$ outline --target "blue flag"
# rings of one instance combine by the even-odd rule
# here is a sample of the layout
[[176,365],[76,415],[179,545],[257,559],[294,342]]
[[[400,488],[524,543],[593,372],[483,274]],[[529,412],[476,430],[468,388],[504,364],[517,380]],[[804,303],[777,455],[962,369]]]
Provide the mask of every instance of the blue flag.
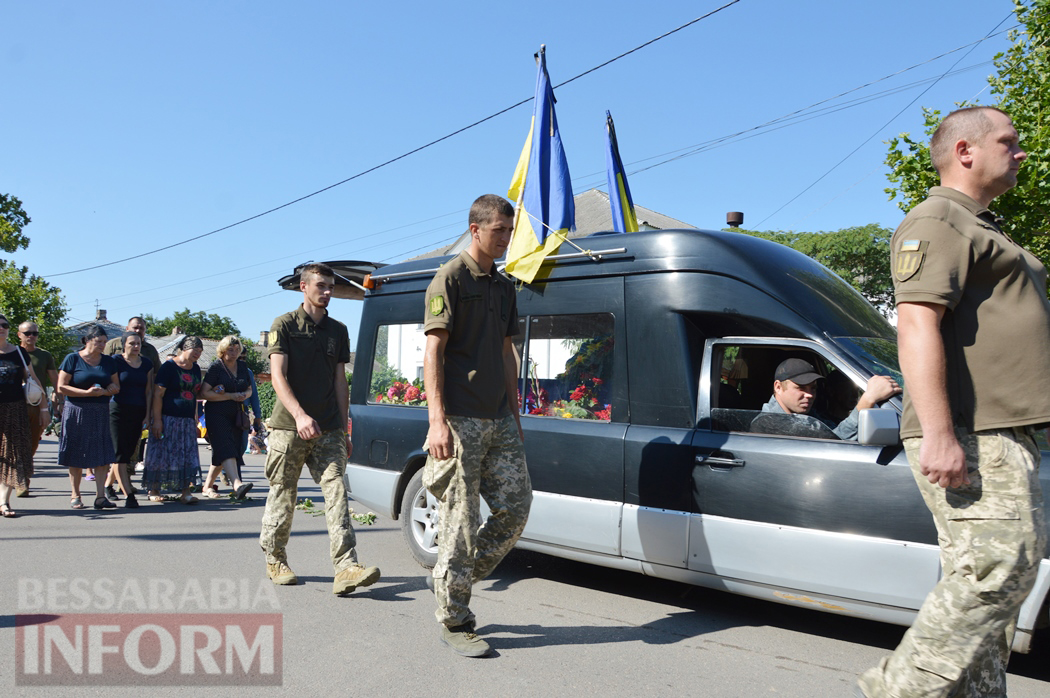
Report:
[[506,272],[528,284],[534,279],[545,257],[558,249],[570,230],[575,230],[575,211],[569,171],[559,131],[554,107],[555,101],[545,61],[545,47],[541,46],[538,56],[538,71],[532,121],[527,139],[514,173],[508,196],[516,205],[514,234],[507,251]]
[[639,229],[632,199],[626,176],[620,156],[611,112],[607,111],[606,131],[607,135],[607,172],[610,204],[612,212],[612,229],[619,233],[635,232]]

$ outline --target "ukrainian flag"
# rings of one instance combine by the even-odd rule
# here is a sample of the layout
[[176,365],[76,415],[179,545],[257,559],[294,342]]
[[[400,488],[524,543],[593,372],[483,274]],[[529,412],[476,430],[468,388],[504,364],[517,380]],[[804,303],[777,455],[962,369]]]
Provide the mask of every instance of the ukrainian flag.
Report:
[[626,176],[620,156],[611,112],[607,111],[606,131],[607,135],[607,173],[610,203],[612,211],[613,230],[622,233],[636,232],[639,230],[633,203]]
[[570,176],[557,123],[554,107],[555,101],[545,62],[545,47],[541,46],[538,56],[538,70],[532,122],[508,192],[508,198],[516,202],[515,227],[506,257],[506,272],[526,283],[532,283],[545,257],[558,249],[570,230],[575,230],[575,212]]

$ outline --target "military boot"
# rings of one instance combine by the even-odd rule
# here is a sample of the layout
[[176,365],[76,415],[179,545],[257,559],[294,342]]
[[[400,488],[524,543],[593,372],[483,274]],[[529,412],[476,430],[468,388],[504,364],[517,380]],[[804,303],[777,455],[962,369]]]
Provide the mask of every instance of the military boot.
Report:
[[333,583],[333,593],[337,595],[345,595],[353,592],[356,588],[369,586],[379,580],[381,575],[380,570],[376,567],[365,567],[355,563],[348,568],[339,570],[335,576]]
[[299,582],[296,575],[284,560],[276,563],[267,563],[267,569],[268,575],[275,585],[295,585]]
[[484,657],[490,653],[490,646],[476,634],[473,623],[467,623],[457,626],[443,626],[441,641],[456,653],[462,656],[474,658]]

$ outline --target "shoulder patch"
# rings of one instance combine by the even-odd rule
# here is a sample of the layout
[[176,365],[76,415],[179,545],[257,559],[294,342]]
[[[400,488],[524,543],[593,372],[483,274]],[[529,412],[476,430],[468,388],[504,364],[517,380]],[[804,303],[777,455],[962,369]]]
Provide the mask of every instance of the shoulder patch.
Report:
[[928,241],[908,240],[902,242],[901,247],[895,255],[893,266],[894,277],[897,282],[904,282],[918,276],[925,258]]
[[268,335],[268,346],[272,346],[276,343],[277,339],[277,333],[275,330],[271,330]]
[[438,294],[431,297],[429,305],[429,309],[432,316],[439,316],[444,312],[445,306],[444,295]]

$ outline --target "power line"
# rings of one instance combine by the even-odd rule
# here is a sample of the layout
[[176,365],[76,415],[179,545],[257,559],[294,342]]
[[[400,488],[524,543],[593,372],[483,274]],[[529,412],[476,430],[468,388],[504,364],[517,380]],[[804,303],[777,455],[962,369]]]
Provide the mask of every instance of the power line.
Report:
[[[924,90],[901,109],[892,117],[843,158],[801,191],[757,224],[756,229],[761,227],[764,223],[795,201],[811,189],[878,135],[902,114],[913,105],[951,71],[977,47],[976,43],[966,53],[961,56],[940,76]],[[1012,11],[986,35],[985,39],[990,38],[996,30],[1012,16]]]
[[[54,278],[94,270],[137,259],[193,242],[257,219],[296,204],[347,183],[424,150],[508,112],[533,100],[531,96],[450,133],[333,184],[260,213],[205,233],[156,249],[113,261],[64,272],[44,275],[44,278]],[[675,33],[712,16],[742,0],[731,0],[724,5],[600,64],[554,86],[556,88],[566,85]]]

